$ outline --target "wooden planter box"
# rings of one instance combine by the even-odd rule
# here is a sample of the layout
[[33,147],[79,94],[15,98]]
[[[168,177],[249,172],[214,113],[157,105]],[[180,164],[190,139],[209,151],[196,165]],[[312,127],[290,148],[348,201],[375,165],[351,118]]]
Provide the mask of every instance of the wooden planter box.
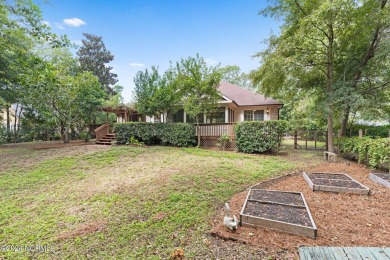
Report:
[[[368,195],[370,190],[365,186],[352,178],[348,175],[343,173],[332,173],[320,172],[309,174],[303,171],[303,177],[306,181],[311,189],[314,191],[340,192]],[[315,177],[313,176],[318,175]]]
[[385,179],[384,176],[388,176],[390,177],[390,174],[386,173],[370,173],[370,179],[377,183],[381,184],[390,189],[390,178],[389,178]]
[[244,225],[259,226],[313,238],[317,238],[317,229],[306,202],[302,193],[298,192],[291,192],[257,189],[249,189],[244,205],[240,214],[240,225]]

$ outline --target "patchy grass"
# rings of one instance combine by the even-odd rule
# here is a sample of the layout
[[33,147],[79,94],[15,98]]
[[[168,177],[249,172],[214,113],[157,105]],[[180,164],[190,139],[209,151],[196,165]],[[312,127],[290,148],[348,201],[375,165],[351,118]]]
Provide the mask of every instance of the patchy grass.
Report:
[[[19,147],[13,149],[0,147],[0,155],[7,154],[8,160],[0,160],[5,167],[0,170],[0,203],[2,207],[0,214],[0,245],[50,245],[52,250],[48,252],[0,252],[0,256],[11,259],[40,258],[62,259],[67,258],[108,258],[153,259],[168,258],[175,249],[182,248],[186,257],[210,257],[208,232],[210,228],[209,222],[216,213],[232,195],[266,178],[290,170],[305,166],[309,163],[314,164],[322,157],[317,153],[302,151],[294,151],[282,156],[249,155],[236,153],[190,148],[157,147],[143,148],[122,146],[97,149],[93,147],[81,146],[67,149],[30,150]],[[28,158],[28,163],[22,163],[22,168],[14,164],[21,158]]]

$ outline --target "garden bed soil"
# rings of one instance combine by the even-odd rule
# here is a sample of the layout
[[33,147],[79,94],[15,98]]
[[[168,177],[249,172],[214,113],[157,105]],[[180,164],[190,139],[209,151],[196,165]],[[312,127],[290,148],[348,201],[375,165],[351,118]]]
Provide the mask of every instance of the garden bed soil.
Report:
[[286,232],[316,238],[316,227],[310,215],[310,213],[305,203],[301,193],[293,192],[286,192],[258,189],[250,189],[248,193],[246,201],[240,214],[240,225],[252,225],[269,228]]
[[369,193],[369,189],[353,179],[347,175],[342,173],[334,174],[336,173],[305,173],[304,171],[303,176],[306,181],[307,181],[309,186],[315,191],[343,192],[347,192],[359,194],[363,194],[368,195]]
[[253,201],[248,201],[245,209],[243,213],[246,215],[255,216],[267,219],[289,223],[303,226],[312,227],[312,225],[308,214],[307,213],[305,208],[299,208],[281,205],[273,204],[269,204],[261,203]]
[[[310,172],[344,172],[362,184],[371,188],[371,196],[364,196],[348,193],[313,192],[299,173],[261,184],[261,188],[272,190],[289,191],[299,191],[303,193],[318,230],[316,240],[301,236],[273,230],[267,228],[251,226],[240,226],[237,231],[233,232],[224,227],[222,222],[224,214],[222,206],[220,212],[214,219],[211,234],[226,240],[231,240],[252,245],[257,248],[261,248],[278,250],[282,249],[296,256],[299,246],[303,245],[312,246],[357,246],[390,247],[390,192],[385,186],[373,182],[368,178],[370,170],[364,166],[356,163],[344,162],[331,163],[325,162],[320,165],[302,170]],[[231,212],[238,217],[249,191],[244,191],[232,197],[230,201]]]

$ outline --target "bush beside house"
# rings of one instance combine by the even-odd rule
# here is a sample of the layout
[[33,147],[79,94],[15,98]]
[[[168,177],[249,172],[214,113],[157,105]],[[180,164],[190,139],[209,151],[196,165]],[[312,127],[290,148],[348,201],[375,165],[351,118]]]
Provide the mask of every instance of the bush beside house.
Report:
[[114,125],[114,130],[116,134],[116,139],[119,144],[126,144],[132,136],[139,141],[144,143],[148,145],[157,144],[169,145],[173,146],[184,147],[195,145],[195,128],[192,124],[180,123],[159,123],[129,122],[127,123],[119,123]]
[[250,121],[237,124],[235,128],[236,139],[236,143],[238,151],[246,153],[261,153],[265,152],[278,150],[281,140],[282,135],[287,131],[288,125],[286,121]]

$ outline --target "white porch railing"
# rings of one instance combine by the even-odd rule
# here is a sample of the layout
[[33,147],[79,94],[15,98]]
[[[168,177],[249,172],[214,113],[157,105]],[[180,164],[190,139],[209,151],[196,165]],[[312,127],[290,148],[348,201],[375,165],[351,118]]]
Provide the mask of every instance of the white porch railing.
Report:
[[235,123],[222,123],[218,124],[200,124],[198,129],[195,124],[196,130],[196,136],[200,135],[202,137],[218,137],[223,135],[226,134],[231,137],[234,137],[235,134],[234,129]]

